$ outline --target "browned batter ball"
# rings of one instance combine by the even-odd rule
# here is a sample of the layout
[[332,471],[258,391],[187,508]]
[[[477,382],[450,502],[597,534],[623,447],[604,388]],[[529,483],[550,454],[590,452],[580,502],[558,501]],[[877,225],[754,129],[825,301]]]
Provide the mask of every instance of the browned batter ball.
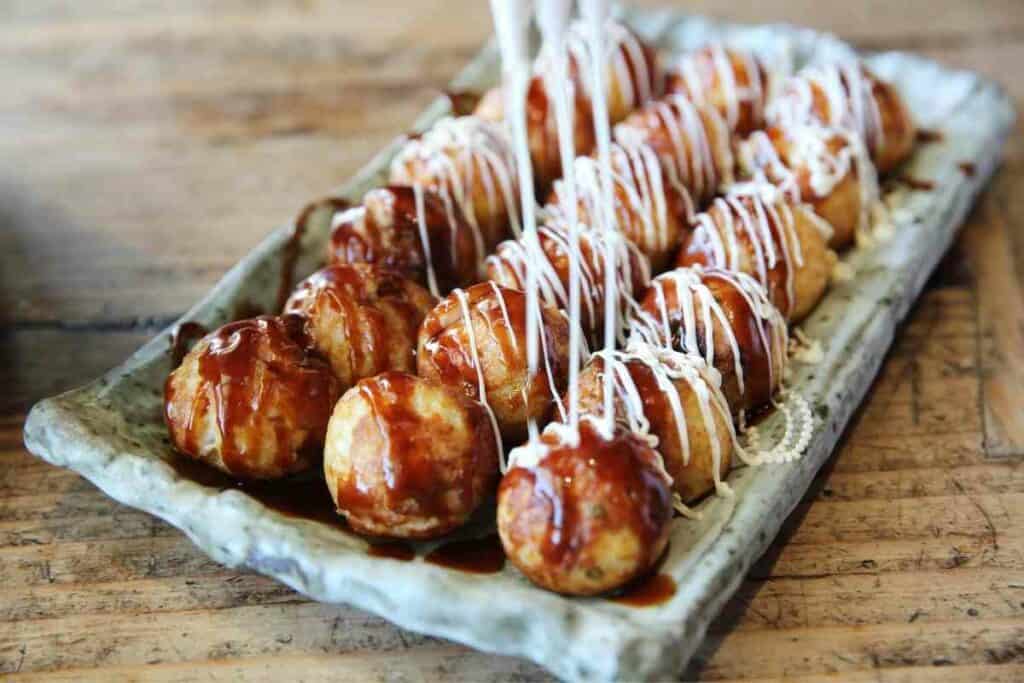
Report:
[[229,324],[202,338],[168,377],[165,384],[165,418],[174,448],[238,478],[275,479],[307,469],[319,463],[328,419],[341,387],[327,364],[304,349],[300,320],[266,316]]
[[[492,409],[505,438],[515,443],[525,437],[529,418],[543,422],[550,414],[553,402],[564,389],[567,377],[569,325],[567,318],[551,305],[541,305],[539,361],[537,371],[531,376],[528,371],[527,344],[527,296],[519,290],[505,288],[493,283],[481,283],[464,290],[455,290],[429,313],[420,328],[418,350],[418,374],[454,388],[473,398],[484,400]],[[481,397],[481,382],[487,396]]]
[[575,595],[593,595],[616,589],[652,568],[667,546],[673,511],[671,485],[658,454],[642,438],[619,426],[608,439],[593,419],[581,419],[577,444],[565,440],[565,425],[550,425],[538,442],[513,451],[513,458],[522,458],[506,473],[499,488],[497,520],[500,537],[509,560],[533,582],[551,591]]
[[[647,354],[616,353],[613,370],[616,374],[615,403],[616,417],[628,427],[636,427],[638,422],[645,422],[646,432],[657,438],[657,449],[672,480],[673,488],[684,502],[690,502],[715,489],[715,468],[717,464],[719,480],[725,480],[731,466],[733,449],[730,425],[731,413],[714,374],[700,371],[703,361],[670,350]],[[598,416],[603,414],[605,393],[604,374],[608,365],[603,354],[594,354],[580,375],[580,413]],[[683,367],[684,372],[674,373],[673,360]],[[622,391],[622,383],[629,383],[628,391]],[[639,400],[640,406],[631,405],[632,400]]]
[[339,213],[334,220],[328,247],[328,259],[333,264],[371,263],[393,270],[428,288],[433,280],[439,293],[446,293],[456,286],[465,286],[481,280],[480,261],[493,247],[468,225],[461,212],[447,206],[436,193],[424,189],[419,192],[412,186],[390,186],[371,190],[364,196],[362,205]]
[[497,439],[484,405],[442,385],[406,373],[388,372],[358,382],[336,405],[328,427],[324,459],[324,471],[327,485],[338,509],[353,529],[368,535],[405,538],[429,538],[442,535],[463,524],[496,487],[499,470]]
[[826,245],[832,229],[803,204],[793,204],[768,187],[758,191],[731,194],[715,200],[708,211],[697,216],[694,229],[679,251],[676,262],[678,266],[701,265],[748,273],[764,287],[770,300],[791,323],[799,322],[811,312],[825,293],[837,257]]
[[392,271],[366,264],[331,265],[301,282],[285,305],[285,313],[298,315],[305,320],[305,329],[313,348],[327,359],[344,387],[349,387],[359,379],[387,370],[414,370],[416,335],[420,323],[433,304],[434,298],[422,287]]
[[770,93],[769,71],[759,57],[753,53],[712,44],[685,54],[669,67],[667,89],[669,93],[682,93],[696,103],[709,104],[721,113],[734,133],[744,135],[764,126],[765,109]]

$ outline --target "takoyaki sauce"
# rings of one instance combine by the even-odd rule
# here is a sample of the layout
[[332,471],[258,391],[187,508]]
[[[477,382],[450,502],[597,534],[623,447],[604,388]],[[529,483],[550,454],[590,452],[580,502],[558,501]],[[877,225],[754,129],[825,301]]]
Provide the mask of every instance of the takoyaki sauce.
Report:
[[[194,414],[203,409],[215,410],[218,428],[223,439],[221,457],[228,470],[244,475],[246,468],[245,458],[233,436],[235,429],[246,424],[270,399],[290,410],[293,425],[325,425],[338,395],[338,384],[325,362],[308,354],[295,340],[301,335],[301,321],[293,316],[277,317],[265,316],[228,324],[204,338],[203,347],[197,358],[200,380],[213,390],[196,391],[186,415],[172,415],[171,411],[179,408],[174,401],[174,387],[169,376],[165,386],[165,416],[169,425],[184,419],[186,431],[181,449],[189,453],[198,453],[200,436]],[[258,382],[259,366],[265,366],[275,373],[274,396],[268,396],[266,383]],[[287,427],[283,421],[276,426],[280,443],[287,439]],[[211,392],[214,405],[208,406]]]
[[663,573],[658,573],[649,576],[625,588],[623,592],[611,598],[611,601],[635,607],[648,607],[662,604],[670,599],[675,595],[677,588],[676,583],[672,577]]
[[[739,351],[744,384],[744,395],[749,406],[767,403],[771,396],[773,381],[772,348],[765,348],[764,339],[771,343],[772,333],[769,322],[759,317],[742,291],[726,274],[717,273],[712,270],[704,277],[704,283],[714,295],[729,321]],[[732,359],[723,358],[723,369],[732,363]],[[703,341],[704,337],[700,334],[699,339]]]
[[976,173],[976,165],[971,162],[962,162],[958,164],[959,168],[966,177],[973,177]]
[[400,542],[384,542],[372,544],[367,550],[367,554],[375,557],[390,559],[398,561],[410,561],[415,558],[415,550],[411,545]]
[[179,324],[175,327],[171,335],[169,352],[171,357],[172,368],[180,365],[182,360],[193,343],[208,334],[208,330],[201,324],[191,321],[187,321]]
[[425,558],[427,562],[470,573],[487,574],[500,572],[504,566],[506,558],[500,539],[495,533],[484,538],[452,542],[442,545],[430,553]]
[[267,507],[287,516],[309,520],[345,529],[346,525],[336,510],[325,482],[319,477],[307,479],[290,479],[267,481],[242,481],[231,477],[214,468],[182,455],[177,455],[166,461],[182,478],[188,479],[200,485],[224,491],[233,489],[244,493]]
[[[358,384],[356,389],[366,400],[381,436],[387,442],[381,453],[380,468],[387,473],[385,495],[396,508],[414,505],[419,514],[440,517],[450,514],[448,501],[452,486],[463,486],[461,496],[468,500],[472,494],[472,477],[466,476],[461,481],[444,484],[438,471],[438,463],[427,440],[433,436],[422,428],[422,416],[415,404],[415,386],[419,378],[399,372],[387,372]],[[373,510],[382,503],[366,492],[374,486],[361,480],[359,468],[354,468],[352,475],[339,483],[336,492],[339,504],[345,509],[357,512]]]
[[938,142],[944,139],[943,132],[929,129],[919,129],[916,134],[916,142],[922,144]]

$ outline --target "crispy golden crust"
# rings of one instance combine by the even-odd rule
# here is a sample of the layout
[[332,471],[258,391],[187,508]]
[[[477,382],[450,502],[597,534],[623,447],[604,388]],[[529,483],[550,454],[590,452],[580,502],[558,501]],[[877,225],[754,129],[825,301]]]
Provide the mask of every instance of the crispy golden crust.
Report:
[[[458,286],[465,286],[480,280],[479,264],[485,254],[478,253],[478,248],[489,249],[494,245],[477,245],[472,231],[461,212],[447,210],[442,200],[435,192],[422,190],[422,206],[418,207],[414,188],[405,186],[389,186],[371,190],[364,196],[362,205],[338,213],[328,245],[328,261],[335,265],[365,263],[377,265],[397,272],[423,286],[429,286],[431,264],[439,292],[445,293]],[[425,233],[430,255],[429,263],[424,250],[422,233]]]
[[[784,373],[787,352],[784,334],[784,322],[781,317],[762,317],[757,308],[759,304],[738,286],[736,278],[726,271],[715,269],[700,270],[699,279],[707,294],[724,314],[725,325],[716,314],[704,315],[706,303],[692,289],[681,284],[672,271],[656,278],[640,306],[662,335],[661,329],[667,319],[668,342],[673,349],[707,358],[706,340],[708,335],[706,317],[711,321],[712,363],[721,376],[721,388],[734,413],[761,407],[768,403],[779,390]],[[696,348],[687,348],[686,310],[697,311],[692,317],[692,339],[696,340]],[[742,378],[737,375],[737,361],[732,344],[734,340],[739,350],[739,366]]]
[[[697,395],[687,379],[676,379],[668,390],[659,385],[649,364],[635,359],[626,362],[626,368],[643,401],[643,415],[649,423],[649,433],[658,439],[657,451],[662,455],[665,468],[672,479],[674,489],[684,502],[690,502],[712,491],[715,485],[714,464],[716,448],[719,455],[719,479],[725,479],[731,466],[732,446],[730,426],[726,421],[729,417],[712,408],[710,412],[714,423],[709,429]],[[603,376],[605,364],[603,357],[594,356],[580,374],[580,413],[598,415],[603,414],[604,388]],[[674,392],[678,398],[684,420],[680,425],[668,391]],[[627,411],[620,396],[616,396],[616,413],[621,416]],[[679,433],[681,428],[686,435],[688,446],[688,459]]]
[[[769,299],[791,323],[799,322],[814,309],[826,290],[837,257],[829,248],[817,218],[809,209],[780,200],[764,201],[754,196],[735,196],[715,201],[678,252],[676,265],[683,266],[699,265],[737,270],[758,279],[765,288]],[[733,244],[739,249],[734,253]]]
[[[492,283],[481,283],[464,290],[457,290],[443,300],[427,315],[420,329],[417,362],[418,374],[456,389],[473,398],[480,399],[479,382],[482,373],[486,398],[500,426],[503,437],[514,443],[525,438],[528,419],[544,422],[551,412],[553,400],[565,387],[568,369],[567,355],[568,351],[569,323],[565,316],[551,306],[541,306],[543,344],[540,348],[540,363],[536,374],[529,376],[527,365],[526,316],[526,295],[518,290],[504,288]],[[549,381],[548,370],[554,382],[554,388]]]
[[353,529],[363,534],[403,538],[432,538],[448,532],[463,524],[484,500],[494,492],[498,477],[498,454],[496,440],[484,406],[441,385],[408,374],[388,372],[361,381],[338,401],[329,423],[324,454],[324,476],[335,504]]
[[415,358],[416,334],[420,323],[433,304],[434,299],[424,288],[392,271],[367,264],[331,265],[301,282],[286,304],[285,313],[298,315],[305,320],[305,330],[313,348],[329,361],[332,369],[345,388],[352,386],[357,380],[388,370],[413,371]]
[[318,463],[331,408],[341,391],[327,364],[307,352],[300,343],[301,331],[298,321],[267,316],[228,324],[199,341],[165,382],[165,418],[174,448],[238,478],[274,479],[307,469]]
[[764,126],[764,113],[770,91],[769,74],[763,63],[755,55],[714,45],[710,45],[686,54],[667,70],[667,93],[682,93],[695,102],[704,102],[715,108],[725,118],[733,132],[739,135],[745,135]]
[[648,571],[666,549],[673,511],[670,484],[656,453],[639,437],[619,427],[610,441],[601,435],[590,420],[582,420],[578,445],[567,445],[547,429],[539,445],[547,451],[536,465],[512,468],[503,479],[499,488],[497,519],[500,537],[509,560],[533,582],[555,592],[577,595],[593,595],[613,590]]

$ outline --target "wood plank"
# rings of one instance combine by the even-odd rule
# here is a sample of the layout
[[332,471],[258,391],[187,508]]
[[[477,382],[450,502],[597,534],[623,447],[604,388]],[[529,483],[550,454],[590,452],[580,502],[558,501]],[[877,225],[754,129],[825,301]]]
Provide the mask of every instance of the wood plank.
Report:
[[[0,413],[22,413],[39,399],[65,391],[92,380],[124,360],[156,332],[145,328],[123,330],[25,329],[14,330],[0,326],[0,378],[0,385],[5,389],[0,395]],[[16,438],[20,443],[20,427]]]
[[[734,631],[720,638],[711,635],[702,646],[698,658],[691,670],[706,680],[737,678],[755,670],[762,676],[794,676],[824,673],[844,674],[851,672],[899,667],[924,667],[942,665],[979,665],[1019,662],[1024,654],[1024,622],[1017,618],[964,621],[875,625],[869,629],[853,627],[819,627],[756,632]],[[714,659],[702,666],[701,659],[712,654]]]
[[[329,680],[355,683],[380,682],[400,680],[427,680],[439,683],[455,683],[465,681],[492,683],[507,681],[541,681],[554,680],[535,666],[522,660],[479,653],[453,646],[447,648],[408,651],[397,657],[391,653],[345,653],[337,655],[282,655],[202,662],[203,680],[214,681],[277,681],[293,679],[299,671],[305,680]],[[192,662],[168,664],[162,663],[142,666],[122,666],[71,670],[53,672],[22,674],[21,680],[75,681],[90,680],[97,676],[126,681],[148,681],[164,683],[182,683],[196,680],[197,663]]]

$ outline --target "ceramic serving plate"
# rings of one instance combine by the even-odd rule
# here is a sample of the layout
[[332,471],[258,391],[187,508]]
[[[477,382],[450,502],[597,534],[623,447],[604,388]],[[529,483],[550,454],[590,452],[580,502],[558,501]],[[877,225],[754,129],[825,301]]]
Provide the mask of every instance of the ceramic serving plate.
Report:
[[[195,475],[196,469],[183,468],[170,449],[162,419],[162,384],[171,367],[167,329],[118,367],[87,386],[38,403],[27,419],[24,436],[30,451],[49,462],[78,471],[118,502],[150,512],[182,530],[207,554],[226,565],[251,567],[321,602],[350,604],[383,616],[404,628],[456,640],[484,650],[532,659],[565,680],[666,678],[678,674],[696,649],[710,623],[801,498],[819,467],[826,461],[876,373],[897,328],[950,243],[979,190],[994,171],[1015,113],[1000,87],[972,73],[953,71],[909,54],[890,53],[867,56],[870,67],[899,88],[919,125],[942,135],[920,147],[902,172],[932,189],[894,189],[887,194],[892,221],[890,238],[845,256],[855,276],[835,286],[801,329],[823,346],[819,363],[797,366],[790,385],[813,407],[813,437],[801,460],[787,464],[734,470],[729,478],[735,497],[711,497],[700,506],[701,520],[674,519],[669,553],[660,571],[673,579],[678,589],[657,604],[632,606],[605,599],[570,599],[535,588],[510,566],[452,568],[426,559],[437,543],[416,546],[414,557],[392,552],[368,552],[369,544],[339,524],[298,516],[273,499]],[[718,24],[672,11],[625,11],[624,20],[664,50],[678,52],[716,38],[792,60],[794,65],[852,54],[850,48],[833,37],[787,26],[748,27]],[[289,258],[289,226],[276,231],[227,274],[206,297],[182,318],[213,328],[229,320],[237,310],[274,310]],[[318,266],[329,226],[316,212],[300,245],[295,275],[304,276]],[[496,51],[487,47],[452,85],[456,89],[481,91],[498,80]],[[382,178],[397,141],[338,192],[354,202]],[[434,103],[417,124],[424,127],[448,111],[445,98]],[[493,533],[485,519],[464,532],[462,536]]]

